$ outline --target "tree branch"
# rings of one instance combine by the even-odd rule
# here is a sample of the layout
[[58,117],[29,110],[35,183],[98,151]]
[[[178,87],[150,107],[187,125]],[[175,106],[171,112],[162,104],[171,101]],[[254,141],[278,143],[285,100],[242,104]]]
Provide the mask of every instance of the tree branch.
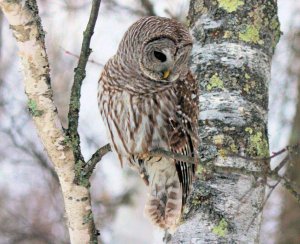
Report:
[[71,143],[73,150],[75,161],[76,168],[75,177],[75,183],[86,186],[88,179],[83,179],[81,171],[85,163],[84,159],[81,152],[80,141],[80,137],[78,131],[79,112],[80,108],[81,86],[83,81],[86,75],[85,69],[88,61],[89,56],[91,52],[90,44],[98,16],[101,0],[93,0],[92,5],[91,11],[88,23],[86,28],[83,34],[83,40],[80,54],[77,67],[75,69],[74,82],[72,87],[68,117],[69,121],[68,125],[67,134]]
[[[213,160],[201,160],[199,157],[201,167],[207,171],[211,171],[212,170],[216,173],[229,174],[227,173],[242,174],[252,176],[256,178],[260,177],[265,178],[269,178],[278,182],[283,181],[283,187],[289,192],[293,195],[300,205],[300,193],[298,193],[287,178],[279,175],[279,171],[289,163],[290,155],[286,155],[281,161],[272,171],[268,166],[266,171],[260,171],[250,170],[246,168],[240,168],[228,166],[210,165],[206,165]],[[279,156],[286,152],[296,154],[300,152],[300,144],[296,144],[294,145],[290,145],[276,152],[273,152],[271,156],[268,157],[254,158],[233,154],[229,155],[224,155],[224,157],[235,157],[247,160],[249,161],[264,162]],[[164,157],[173,159],[178,161],[182,161],[188,163],[195,164],[195,158],[191,156],[184,155],[165,150],[161,148],[157,148],[148,153],[150,155],[156,157]],[[111,151],[111,148],[109,144],[106,144],[95,152],[87,163],[84,169],[86,177],[90,177],[96,165],[102,158],[105,154]],[[272,188],[274,188],[279,184],[277,184]],[[275,190],[273,189],[270,194]],[[269,197],[267,197],[266,202]]]
[[85,177],[89,179],[92,174],[94,169],[99,161],[101,160],[104,155],[111,151],[111,148],[109,144],[106,144],[106,145],[97,150],[92,156],[89,161],[88,161],[84,167],[83,172],[84,170]]
[[289,179],[287,179],[284,175],[282,178],[284,182],[283,183],[284,188],[291,194],[294,196],[298,203],[299,205],[300,203],[300,193],[296,191],[293,185],[292,184]]

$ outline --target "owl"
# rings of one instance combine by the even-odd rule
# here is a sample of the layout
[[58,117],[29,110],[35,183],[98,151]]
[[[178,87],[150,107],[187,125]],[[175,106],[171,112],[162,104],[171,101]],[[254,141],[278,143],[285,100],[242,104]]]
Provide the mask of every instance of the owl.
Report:
[[[149,192],[145,209],[145,213],[153,224],[163,229],[174,230],[178,224],[189,193],[191,189],[197,163],[198,138],[197,140],[198,103],[199,97],[198,86],[188,67],[189,56],[192,48],[192,39],[186,27],[177,21],[166,18],[150,16],[140,19],[129,28],[120,42],[117,52],[106,64],[100,78],[98,88],[98,103],[100,112],[105,124],[113,151],[118,157],[122,165],[126,163],[140,174],[143,180],[148,186]],[[156,149],[161,149],[171,152],[194,157],[194,164],[181,161],[164,156],[153,156],[150,152]]]

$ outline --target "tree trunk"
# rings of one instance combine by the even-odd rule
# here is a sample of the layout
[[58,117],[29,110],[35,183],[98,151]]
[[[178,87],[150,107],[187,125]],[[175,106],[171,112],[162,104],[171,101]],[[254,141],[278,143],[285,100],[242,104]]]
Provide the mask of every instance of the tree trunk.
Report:
[[[184,211],[184,221],[172,238],[172,243],[258,243],[261,220],[261,213],[265,190],[265,179],[256,178],[248,172],[262,172],[269,166],[269,162],[250,160],[254,157],[264,157],[269,155],[267,127],[268,97],[268,83],[270,79],[270,65],[272,56],[280,35],[276,1],[264,0],[260,1],[256,0],[216,0],[212,1],[204,0],[191,0],[189,15],[189,24],[195,40],[191,64],[191,68],[199,83],[201,92],[200,103],[200,116],[199,120],[201,144],[200,153],[202,162],[197,172],[198,179],[194,185],[194,190]],[[237,154],[249,157],[247,160],[233,155]]]
[[[278,243],[299,243],[300,239],[300,207],[298,202],[287,192],[282,192],[284,201],[282,212],[280,218],[280,227],[278,232],[279,236]],[[296,106],[296,113],[293,122],[290,138],[290,146],[300,142],[300,30],[298,26],[298,30],[294,33],[292,33],[291,46],[293,52],[293,56],[290,61],[290,66],[291,76],[295,77],[298,84],[298,96]],[[300,188],[300,154],[294,154],[288,166],[287,171],[287,177]]]
[[38,13],[38,9],[35,0],[18,1],[0,0],[0,7],[9,23],[19,48],[19,55],[22,62],[24,74],[25,91],[28,97],[28,108],[32,116],[40,138],[45,148],[59,178],[64,200],[67,220],[66,220],[69,231],[71,244],[78,244],[87,243],[93,238],[93,228],[91,218],[91,206],[89,200],[89,192],[87,188],[74,184],[74,168],[75,162],[72,150],[68,144],[60,123],[52,98],[52,92],[50,82],[49,65],[44,42],[44,34]]

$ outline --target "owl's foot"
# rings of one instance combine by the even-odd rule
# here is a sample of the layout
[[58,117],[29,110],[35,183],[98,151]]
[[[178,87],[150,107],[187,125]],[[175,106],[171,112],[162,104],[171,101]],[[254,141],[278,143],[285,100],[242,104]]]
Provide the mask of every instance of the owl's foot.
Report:
[[138,154],[138,158],[145,161],[149,161],[151,159],[148,152],[144,153],[142,153]]

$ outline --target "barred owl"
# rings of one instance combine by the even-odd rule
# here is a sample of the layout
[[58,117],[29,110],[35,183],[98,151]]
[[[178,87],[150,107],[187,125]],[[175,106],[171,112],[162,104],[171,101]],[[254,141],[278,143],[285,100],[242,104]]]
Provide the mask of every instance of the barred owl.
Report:
[[[139,172],[144,181],[149,187],[149,194],[145,209],[145,213],[150,219],[152,223],[162,228],[171,230],[176,228],[191,188],[197,162],[197,130],[198,108],[198,87],[188,67],[188,61],[192,46],[192,40],[187,28],[174,20],[153,16],[140,19],[129,28],[122,39],[116,54],[107,62],[101,75],[98,88],[98,101],[99,109],[105,124],[113,151],[117,154],[122,164],[125,162]],[[151,151],[158,148],[172,152],[195,157],[195,164],[188,163],[162,156],[152,156]]]

